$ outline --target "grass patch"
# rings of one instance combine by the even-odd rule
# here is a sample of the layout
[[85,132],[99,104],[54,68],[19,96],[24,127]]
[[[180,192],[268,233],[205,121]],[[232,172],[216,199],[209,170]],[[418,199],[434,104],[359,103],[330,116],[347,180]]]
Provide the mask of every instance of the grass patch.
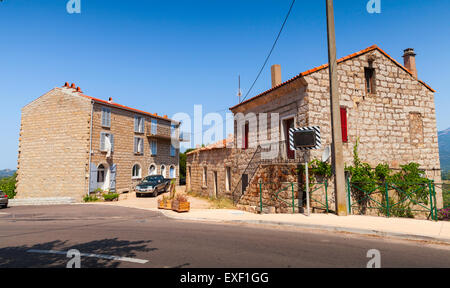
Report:
[[227,198],[222,198],[224,197],[218,198],[208,197],[204,196],[199,193],[189,191],[188,190],[187,195],[193,197],[206,200],[211,204],[211,208],[214,209],[236,209],[236,207],[231,199]]

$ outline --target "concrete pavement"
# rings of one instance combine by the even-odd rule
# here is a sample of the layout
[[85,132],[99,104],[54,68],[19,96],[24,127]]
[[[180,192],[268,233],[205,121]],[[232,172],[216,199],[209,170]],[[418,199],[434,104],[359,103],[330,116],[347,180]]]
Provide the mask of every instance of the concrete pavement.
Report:
[[70,259],[66,257],[65,252],[75,248],[82,253],[81,262],[81,268],[96,267],[188,267],[260,268],[271,267],[351,267],[364,268],[370,259],[367,255],[368,251],[374,249],[379,250],[381,257],[381,267],[450,267],[450,246],[430,243],[376,238],[347,233],[335,233],[283,226],[245,225],[169,219],[159,212],[137,209],[133,209],[110,205],[55,205],[53,206],[31,206],[13,207],[1,210],[0,221],[0,267],[53,267],[64,268]]
[[196,221],[203,221],[237,223],[274,225],[279,226],[291,226],[315,229],[392,237],[416,240],[424,240],[442,242],[450,244],[450,222],[446,221],[441,221],[437,222],[426,220],[421,220],[402,218],[392,218],[354,215],[343,217],[339,217],[333,214],[311,214],[311,216],[306,216],[302,214],[256,214],[238,210],[222,209],[210,209],[210,204],[205,200],[192,197],[188,197],[191,204],[191,211],[187,213],[177,213],[173,211],[163,210],[157,209],[157,198],[132,198],[116,202],[100,203],[97,204],[120,206],[161,212],[168,217],[181,220]]

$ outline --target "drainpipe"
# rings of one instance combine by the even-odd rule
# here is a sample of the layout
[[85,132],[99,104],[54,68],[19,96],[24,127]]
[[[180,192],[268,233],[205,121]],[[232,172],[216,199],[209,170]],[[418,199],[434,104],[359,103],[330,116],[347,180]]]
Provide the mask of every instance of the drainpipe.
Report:
[[93,122],[94,105],[94,101],[91,101],[91,111],[90,130],[90,137],[89,156],[89,162],[88,167],[89,165],[88,172],[88,179],[87,192],[88,197],[90,193],[90,188],[91,180],[90,182],[91,174],[91,167],[92,149],[92,140]]

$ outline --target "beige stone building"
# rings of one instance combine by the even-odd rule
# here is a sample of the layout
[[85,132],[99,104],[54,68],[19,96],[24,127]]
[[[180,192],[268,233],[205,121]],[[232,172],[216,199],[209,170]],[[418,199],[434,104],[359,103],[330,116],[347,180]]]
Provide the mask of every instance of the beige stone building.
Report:
[[161,174],[165,177],[178,179],[179,171],[179,152],[177,148],[180,123],[172,120],[167,117],[138,110],[115,103],[111,98],[107,101],[84,95],[79,87],[67,83],[62,87],[53,89],[27,105],[22,109],[17,178],[17,198],[71,197],[79,202],[85,195],[98,189],[121,192],[131,191],[142,178],[151,174]]
[[[329,70],[327,64],[304,72],[284,82],[281,79],[281,67],[275,64],[272,68],[272,88],[230,108],[235,116],[241,113],[245,115],[267,113],[278,113],[279,120],[274,128],[267,120],[267,134],[270,143],[272,132],[278,133],[279,154],[276,158],[269,161],[262,160],[260,155],[265,149],[259,145],[263,142],[260,131],[244,121],[244,125],[235,124],[234,144],[232,148],[216,145],[197,150],[188,154],[187,173],[187,188],[212,196],[221,195],[233,197],[243,205],[257,205],[259,198],[257,191],[258,181],[272,181],[276,179],[284,181],[295,181],[297,165],[306,159],[320,159],[324,149],[330,146],[331,141],[329,85]],[[391,168],[398,169],[401,165],[416,161],[432,180],[441,180],[434,97],[434,90],[418,78],[415,63],[415,54],[413,49],[404,50],[404,66],[398,62],[377,46],[373,46],[338,60],[338,75],[340,95],[342,130],[345,163],[351,166],[353,158],[353,148],[358,138],[360,158],[374,167],[381,163],[387,163]],[[288,144],[288,129],[306,126],[320,126],[322,137],[322,149],[305,152],[291,150]],[[442,197],[438,193],[438,204],[442,206]],[[258,128],[263,124],[258,119]]]

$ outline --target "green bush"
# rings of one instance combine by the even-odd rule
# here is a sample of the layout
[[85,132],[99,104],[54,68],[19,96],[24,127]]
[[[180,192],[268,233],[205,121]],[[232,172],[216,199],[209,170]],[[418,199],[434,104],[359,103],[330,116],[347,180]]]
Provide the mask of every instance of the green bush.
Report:
[[95,202],[101,200],[95,195],[86,195],[83,199],[84,202]]
[[105,201],[111,201],[115,200],[119,198],[119,194],[115,193],[107,193],[109,194],[104,194],[103,197]]
[[430,180],[426,178],[424,171],[420,169],[420,165],[416,163],[410,163],[406,165],[401,165],[401,170],[396,173],[390,168],[388,164],[379,164],[374,170],[369,164],[361,162],[358,155],[358,149],[359,141],[357,140],[353,150],[353,166],[346,167],[346,171],[350,178],[351,191],[353,196],[358,202],[361,209],[361,214],[365,214],[366,210],[370,203],[370,199],[366,194],[379,193],[382,195],[382,204],[379,208],[380,213],[386,215],[388,212],[385,206],[387,201],[386,198],[385,188],[387,184],[389,189],[395,193],[397,199],[395,204],[392,198],[389,199],[389,214],[396,217],[404,217],[413,218],[411,206],[414,202],[428,204],[429,196],[428,184]]
[[7,194],[9,199],[14,199],[14,198],[16,194],[15,190],[16,180],[16,174],[13,175],[13,176],[5,178],[0,179],[0,190]]

